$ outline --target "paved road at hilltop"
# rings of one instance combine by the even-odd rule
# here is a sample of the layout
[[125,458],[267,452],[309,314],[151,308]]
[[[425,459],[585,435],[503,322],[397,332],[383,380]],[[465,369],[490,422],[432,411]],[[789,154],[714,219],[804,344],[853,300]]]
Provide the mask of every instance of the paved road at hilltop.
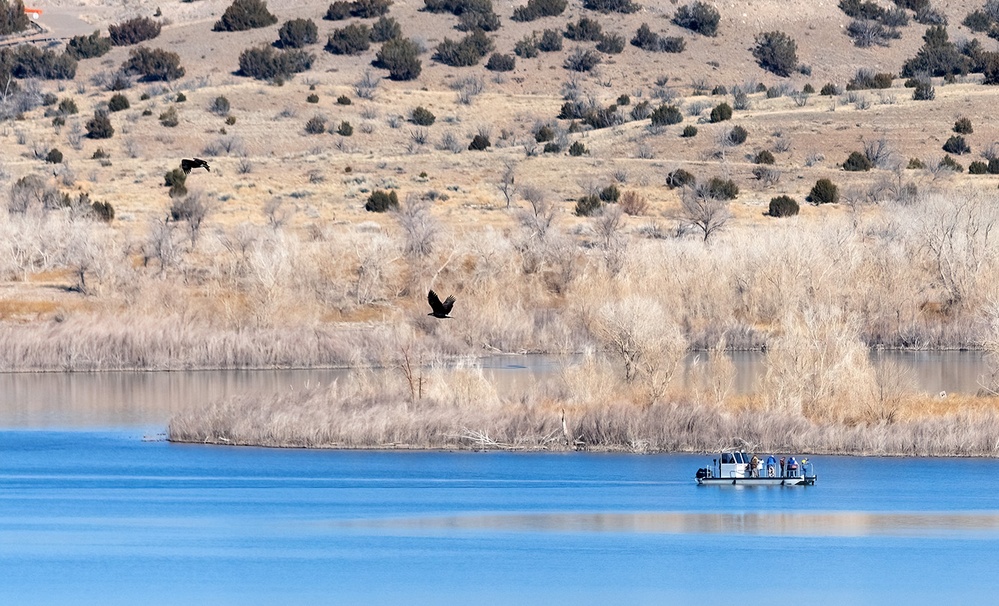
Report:
[[35,31],[24,36],[0,41],[0,46],[10,46],[26,42],[39,42],[48,40],[65,39],[80,35],[88,35],[101,28],[85,22],[72,12],[64,9],[53,8],[45,10],[42,15],[35,23],[43,27],[44,31]]

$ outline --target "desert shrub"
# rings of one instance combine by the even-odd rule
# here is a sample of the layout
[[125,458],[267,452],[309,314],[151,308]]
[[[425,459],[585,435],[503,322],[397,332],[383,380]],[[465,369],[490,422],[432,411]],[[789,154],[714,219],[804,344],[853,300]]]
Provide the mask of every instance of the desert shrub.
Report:
[[834,96],[839,94],[839,90],[838,86],[832,83],[826,83],[820,90],[819,94],[823,96]]
[[926,101],[935,99],[935,89],[929,78],[920,78],[916,79],[912,98],[918,101]]
[[960,173],[964,171],[964,167],[950,156],[949,154],[945,154],[945,155],[938,164],[938,168],[949,170]]
[[551,29],[547,29],[542,32],[541,38],[538,43],[539,50],[543,52],[557,52],[562,50],[563,46],[563,35],[557,30]]
[[180,168],[175,168],[165,174],[163,185],[170,188],[169,195],[174,198],[183,196],[187,194],[186,183],[187,174]]
[[711,110],[709,119],[711,123],[715,123],[731,119],[733,110],[727,103],[723,102]]
[[582,17],[575,23],[569,22],[564,33],[565,38],[575,41],[599,41],[602,35],[602,28],[596,20],[586,17]]
[[[5,72],[14,78],[21,79],[36,78],[58,80],[71,80],[76,76],[77,60],[67,53],[57,54],[51,49],[43,49],[30,44],[21,44],[14,47],[0,49],[0,73]],[[6,79],[3,84],[7,85]]]
[[988,174],[988,164],[982,161],[974,161],[969,164],[968,170],[969,174]]
[[187,101],[186,95],[182,92],[177,93],[177,94],[175,99],[177,103],[182,103]]
[[339,29],[334,30],[328,39],[325,49],[328,52],[339,55],[355,55],[368,50],[370,46],[370,42],[371,30],[367,25],[354,23]]
[[863,152],[854,151],[849,155],[847,159],[843,164],[843,169],[846,171],[856,172],[867,171],[874,167],[872,163]]
[[720,17],[718,10],[706,3],[698,0],[688,5],[683,6],[678,9],[672,20],[676,25],[706,36],[716,36]]
[[14,0],[11,2],[4,0],[0,6],[0,36],[4,36],[25,30],[30,26],[30,21],[24,10],[23,0]]
[[399,207],[398,195],[394,189],[388,192],[380,190],[375,190],[369,197],[364,207],[366,211],[373,212],[385,212]]
[[336,133],[340,135],[346,137],[352,136],[354,130],[352,125],[347,121],[343,121],[338,125]]
[[481,151],[486,149],[492,145],[488,137],[482,134],[476,134],[473,138],[468,147],[468,150]]
[[924,44],[914,57],[904,62],[902,72],[902,77],[915,77],[923,74],[940,77],[950,74],[967,74],[969,67],[969,59],[960,53],[955,44],[949,40],[946,28],[942,26],[932,26],[927,29],[923,37]]
[[672,189],[681,187],[694,186],[696,183],[696,179],[692,173],[681,168],[677,168],[667,173],[665,182],[667,186]]
[[568,151],[571,156],[577,157],[588,154],[590,152],[581,141],[575,141],[569,146]]
[[887,11],[877,4],[869,0],[841,0],[837,6],[848,16],[858,19],[880,20]]
[[583,0],[583,7],[587,9],[605,13],[609,13],[614,12],[626,14],[637,12],[641,7],[630,0]]
[[924,162],[918,158],[912,157],[908,162],[906,168],[912,170],[923,169],[927,168]]
[[650,116],[652,126],[661,126],[677,124],[683,121],[683,117],[679,108],[673,105],[663,104],[654,110]]
[[587,72],[593,69],[601,60],[599,54],[591,50],[576,47],[568,56],[563,64],[566,69],[578,72]]
[[596,214],[602,209],[603,203],[597,195],[592,194],[581,197],[577,202],[575,208],[575,214],[578,216],[591,216]]
[[900,38],[901,34],[895,27],[887,27],[883,22],[867,19],[854,19],[847,27],[846,32],[857,47],[864,48],[875,46],[889,46],[890,40]]
[[921,24],[939,26],[946,26],[948,22],[944,13],[933,7],[928,5],[929,4],[918,9],[915,14],[915,21]]
[[616,105],[621,106],[626,106],[631,104],[631,97],[627,94],[621,94],[616,100]]
[[225,96],[221,95],[215,97],[209,105],[208,109],[212,113],[219,116],[223,116],[228,115],[231,109],[231,103]]
[[837,186],[830,180],[825,177],[816,181],[808,196],[808,200],[814,204],[837,203],[839,199],[839,191]]
[[556,16],[561,15],[565,10],[567,6],[567,0],[528,0],[526,5],[514,9],[511,19],[518,22],[529,22],[543,17]]
[[372,25],[370,37],[372,42],[379,43],[385,42],[392,39],[401,37],[401,28],[397,20],[391,17],[382,16]]
[[307,103],[313,104],[317,104],[319,101],[319,97],[317,94],[313,93],[308,95],[306,99]]
[[180,64],[180,58],[178,54],[160,49],[151,49],[141,46],[130,51],[129,59],[122,64],[122,70],[130,74],[139,75],[143,81],[170,81],[178,79],[185,74],[185,70]]
[[785,217],[797,215],[800,209],[797,201],[789,196],[784,195],[771,198],[769,205],[768,214],[772,217]]
[[475,65],[493,49],[493,43],[482,30],[477,30],[470,33],[457,42],[445,37],[437,46],[433,58],[437,61],[453,67],[462,67]]
[[237,120],[235,116],[231,115],[228,115],[225,120],[225,124],[230,126],[235,124]]
[[538,38],[533,34],[523,38],[514,44],[514,53],[518,56],[524,58],[533,58],[539,56]]
[[137,17],[115,25],[109,25],[108,30],[111,44],[115,46],[124,46],[131,45],[155,38],[161,33],[161,25],[147,17]]
[[124,110],[129,108],[130,104],[126,96],[120,93],[117,93],[109,99],[108,106],[109,112],[115,112]]
[[365,19],[383,16],[388,13],[392,4],[392,0],[355,0],[350,3],[350,15],[359,18]]
[[601,190],[598,195],[601,201],[608,203],[617,203],[622,195],[617,185],[612,183]]
[[772,152],[768,150],[762,150],[757,153],[753,160],[754,164],[771,165],[775,164],[775,158]]
[[324,16],[324,20],[338,21],[348,19],[351,15],[351,3],[343,0],[338,0],[330,4]]
[[534,133],[535,142],[542,143],[552,141],[555,137],[555,131],[551,126],[543,125],[538,127]]
[[660,46],[661,40],[660,34],[653,32],[647,23],[642,23],[631,40],[631,44],[639,48],[652,52],[658,51]]
[[445,12],[458,16],[459,22],[457,28],[462,31],[473,31],[477,29],[484,31],[494,31],[500,27],[499,17],[493,12],[492,0],[425,0],[426,11],[438,13]]
[[45,160],[48,163],[55,164],[60,164],[63,160],[63,155],[61,151],[56,148],[52,148],[46,155]]
[[850,80],[846,87],[847,91],[858,90],[883,89],[892,87],[893,75],[889,73],[875,73],[871,70],[864,68],[860,68],[856,73],[853,79]]
[[617,34],[603,34],[596,46],[596,49],[601,52],[608,54],[618,54],[624,51],[625,41],[623,37]]
[[388,70],[390,79],[400,81],[414,80],[421,74],[422,64],[419,58],[420,48],[417,43],[409,39],[400,37],[391,39],[383,44],[376,56],[375,65]]
[[270,13],[264,0],[234,0],[213,27],[213,31],[227,32],[242,31],[269,26],[274,24],[278,21],[277,17]]
[[70,39],[67,43],[65,53],[78,60],[92,58],[96,58],[102,56],[111,50],[112,45],[110,37],[101,37],[98,30],[88,36],[76,36]]
[[493,53],[490,57],[485,66],[488,70],[501,72],[512,71],[515,67],[515,57],[512,55],[497,53]]
[[543,153],[560,153],[562,150],[562,146],[555,141],[551,141],[546,143],[543,149]]
[[797,68],[796,42],[787,34],[779,31],[772,31],[760,34],[756,36],[752,53],[761,67],[779,76],[787,77]]
[[622,211],[626,214],[633,216],[645,215],[649,208],[648,200],[634,191],[627,191],[622,194],[620,198],[619,205]]
[[419,106],[413,110],[410,115],[410,121],[415,124],[421,126],[430,126],[434,124],[436,117],[431,111],[421,106]]
[[954,132],[960,134],[973,134],[974,130],[970,119],[966,117],[960,117],[955,123],[953,129]]
[[737,125],[732,127],[727,136],[727,140],[734,145],[739,145],[745,142],[748,136],[748,131],[742,126]]
[[732,179],[723,179],[719,177],[712,177],[707,184],[707,192],[710,197],[717,200],[731,200],[736,199],[739,193],[739,189]]
[[814,86],[810,83],[806,83],[803,87],[801,92],[807,94],[814,94],[815,92]]
[[962,24],[972,31],[980,33],[989,32],[996,23],[994,18],[989,14],[983,10],[977,9],[968,14],[962,22]]
[[307,45],[314,44],[318,41],[318,30],[316,24],[310,19],[305,19],[297,18],[285,22],[280,28],[278,32],[278,44],[283,48],[302,48]]
[[168,127],[176,127],[179,123],[179,117],[175,107],[171,106],[159,115],[159,120],[162,125]]
[[728,91],[727,87],[723,85],[715,85],[711,91],[711,95],[717,96],[718,95],[727,95]]
[[57,110],[59,114],[66,115],[70,115],[78,113],[78,108],[76,102],[71,98],[63,98],[59,103]]
[[685,40],[681,37],[662,37],[661,40],[659,50],[666,53],[682,53],[685,49]]
[[651,103],[647,100],[643,100],[633,106],[630,111],[630,115],[633,120],[643,120],[649,117],[652,112]]
[[990,158],[988,164],[988,174],[999,174],[999,158]]
[[244,50],[241,54],[239,60],[240,74],[249,77],[260,80],[282,81],[297,73],[310,69],[315,56],[300,49],[295,49],[279,51],[268,45],[264,45]]
[[697,127],[690,125],[686,125],[683,130],[681,134],[682,137],[687,138],[693,137],[697,135],[698,131]]
[[306,134],[322,134],[326,131],[327,121],[325,117],[317,114],[309,119],[304,126]]
[[115,216],[115,212],[113,206],[108,202],[94,201],[91,206],[92,213],[94,218],[107,223],[111,223]]
[[94,115],[85,125],[87,133],[87,137],[93,139],[107,139],[112,137],[114,133],[114,129],[106,112],[96,111]]
[[943,150],[949,153],[960,155],[970,153],[971,149],[964,137],[960,135],[955,135],[948,138],[947,140],[943,145]]

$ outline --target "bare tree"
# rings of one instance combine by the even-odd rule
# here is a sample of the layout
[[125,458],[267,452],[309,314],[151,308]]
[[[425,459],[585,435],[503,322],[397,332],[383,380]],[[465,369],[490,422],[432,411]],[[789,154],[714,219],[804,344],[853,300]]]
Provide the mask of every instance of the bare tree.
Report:
[[395,217],[406,236],[404,251],[407,255],[421,259],[428,257],[433,251],[434,245],[440,231],[439,222],[433,217],[428,203],[414,195],[409,195],[395,213]]
[[506,208],[509,209],[518,192],[518,187],[515,180],[516,174],[516,165],[512,162],[506,162],[504,165],[504,170],[499,180],[496,184],[497,189],[502,193],[506,201]]
[[710,194],[706,187],[699,186],[691,188],[686,188],[681,196],[681,203],[680,220],[699,229],[703,235],[703,240],[706,244],[713,234],[721,230],[726,226],[731,216],[728,206],[727,201],[717,199]]
[[522,198],[530,204],[530,210],[521,212],[519,216],[520,222],[530,231],[532,236],[543,241],[555,220],[555,206],[550,201],[543,189],[533,185],[523,185],[520,191]]
[[274,197],[265,204],[263,209],[269,225],[276,231],[280,229],[289,222],[294,215],[296,211],[294,207],[286,205],[284,200],[279,197]]
[[175,221],[182,221],[186,222],[192,246],[196,245],[200,230],[204,222],[212,210],[211,205],[201,191],[192,191],[182,198],[175,199],[170,209],[170,220]]
[[146,241],[143,245],[143,261],[146,266],[150,261],[155,260],[159,263],[159,273],[162,277],[172,267],[178,264],[182,253],[180,246],[177,240],[176,223],[165,220],[154,220],[150,225],[149,233]]

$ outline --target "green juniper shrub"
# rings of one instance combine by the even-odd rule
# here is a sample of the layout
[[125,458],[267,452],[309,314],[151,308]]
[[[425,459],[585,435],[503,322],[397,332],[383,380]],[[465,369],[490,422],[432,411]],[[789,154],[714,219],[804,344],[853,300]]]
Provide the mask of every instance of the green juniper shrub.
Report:
[[330,4],[323,18],[326,20],[334,21],[347,20],[351,15],[351,3],[343,0],[338,0]]
[[916,81],[912,96],[913,100],[922,101],[927,101],[935,99],[935,89],[930,79],[927,78],[923,79],[921,78]]
[[339,125],[337,129],[337,133],[342,136],[347,137],[352,136],[353,132],[353,128],[351,124],[347,121],[342,121]]
[[30,27],[30,20],[24,10],[23,0],[15,0],[11,2],[4,0],[0,7],[0,36],[5,36],[22,31]]
[[945,154],[945,155],[941,160],[937,167],[951,170],[960,173],[964,171],[964,167],[959,163],[952,158],[949,154]]
[[327,121],[325,117],[317,114],[308,120],[305,125],[305,132],[308,134],[323,134],[326,130]]
[[42,105],[47,107],[53,105],[58,101],[58,97],[54,94],[50,92],[46,92],[42,97],[41,102]]
[[969,164],[968,170],[969,174],[988,174],[988,166],[985,162],[979,161],[974,161]]
[[306,99],[307,103],[316,104],[319,102],[319,96],[313,93],[308,95]]
[[325,49],[328,52],[339,55],[356,55],[368,50],[370,46],[371,29],[365,24],[351,24],[346,27],[334,30],[328,39]]
[[955,135],[948,138],[948,139],[942,146],[944,151],[959,155],[970,153],[971,149],[964,137],[961,135]]
[[388,13],[392,4],[392,0],[354,0],[350,5],[350,15],[358,18],[367,19],[382,16]]
[[849,155],[847,159],[843,164],[843,170],[851,172],[860,172],[872,170],[873,165],[866,155],[858,151],[854,151]]
[[999,158],[991,158],[988,163],[988,167],[987,170],[989,174],[999,174]]
[[584,16],[579,19],[576,23],[569,22],[563,35],[568,39],[579,42],[584,41],[599,41],[602,35],[602,28],[597,21]]
[[115,216],[115,212],[113,206],[108,202],[94,201],[91,207],[91,210],[94,218],[105,223],[111,223]]
[[588,154],[590,152],[581,141],[575,141],[569,146],[568,151],[570,155],[576,157]]
[[137,17],[118,24],[108,26],[109,37],[110,41],[113,46],[124,46],[131,45],[155,38],[161,33],[161,25],[147,17]]
[[769,216],[778,218],[792,216],[799,214],[799,204],[794,198],[785,195],[775,197],[771,198],[768,212]]
[[806,83],[802,89],[802,93],[809,94],[814,94],[815,90],[814,86],[810,83]]
[[186,96],[183,92],[178,92],[174,100],[178,103],[182,103],[187,101],[187,97]]
[[553,128],[547,125],[544,125],[538,128],[534,134],[536,142],[541,143],[552,141],[555,137],[555,133]]
[[685,138],[689,138],[693,137],[697,135],[698,131],[697,127],[692,125],[686,125],[682,131],[681,136]]
[[242,31],[269,26],[278,22],[277,17],[270,13],[264,0],[234,0],[213,27],[213,31],[226,32]]
[[707,188],[708,195],[712,198],[718,200],[731,200],[736,199],[739,193],[739,189],[732,179],[723,179],[719,177],[713,177],[708,181]]
[[309,69],[316,57],[300,49],[295,49],[279,51],[268,45],[245,49],[239,57],[240,74],[254,79],[281,82],[295,74]]
[[486,69],[493,71],[502,72],[512,71],[515,67],[515,57],[512,55],[497,53],[493,53],[485,65]]
[[170,197],[180,197],[187,194],[186,183],[187,174],[180,168],[175,168],[165,174],[164,186],[170,187]]
[[175,106],[171,106],[159,115],[159,120],[162,125],[168,127],[176,127],[179,123],[179,117]]
[[230,115],[226,117],[225,121],[226,125],[230,125],[230,126],[235,124],[237,120],[235,116],[231,115]]
[[615,12],[625,14],[637,12],[641,7],[630,0],[583,0],[583,7],[589,10],[597,11],[603,13],[608,13]]
[[906,169],[925,169],[926,167],[925,163],[921,159],[913,157],[909,160]]
[[634,105],[630,111],[630,115],[633,120],[643,120],[649,117],[652,112],[651,103],[647,100],[643,100]]
[[588,72],[601,62],[600,55],[592,50],[580,48],[576,48],[568,55],[563,64],[566,69],[577,72]]
[[518,22],[530,22],[545,17],[558,16],[562,14],[567,7],[567,0],[528,0],[526,5],[514,9],[511,20]]
[[127,73],[138,75],[142,81],[170,81],[178,79],[185,75],[185,70],[180,64],[180,58],[178,54],[160,49],[151,49],[141,46],[130,51],[128,60],[122,64],[122,70]]
[[729,132],[727,138],[730,143],[734,145],[740,145],[745,142],[748,136],[748,132],[743,126],[735,125]]
[[631,99],[628,94],[622,94],[616,99],[615,104],[619,106],[626,106],[630,105]]
[[347,106],[352,104],[352,100],[348,96],[344,95],[337,96],[336,103],[339,105]]
[[278,31],[278,45],[282,48],[302,48],[311,44],[315,44],[318,40],[318,30],[316,24],[310,19],[305,19],[297,18],[285,22]]
[[367,212],[385,212],[399,207],[398,195],[394,189],[387,192],[380,190],[375,190],[369,197],[364,207]]
[[787,34],[778,30],[757,34],[752,52],[758,63],[762,68],[779,76],[788,77],[797,68],[796,42]]
[[731,119],[733,110],[726,102],[722,102],[714,108],[711,111],[709,119],[711,123],[715,123],[725,121]]
[[129,108],[130,104],[126,96],[120,93],[117,93],[111,97],[108,102],[108,110],[111,112],[121,111]]
[[681,168],[678,168],[666,174],[666,185],[671,189],[689,186],[694,186],[696,183],[696,179],[692,173]]
[[75,36],[67,42],[65,53],[78,60],[101,57],[112,49],[112,43],[110,37],[101,37],[98,30],[88,36]]
[[377,53],[375,65],[388,70],[390,79],[398,81],[414,80],[419,77],[422,69],[422,64],[419,58],[420,48],[418,44],[410,39],[398,37],[385,42]]
[[486,149],[492,145],[489,138],[481,134],[476,134],[473,138],[468,147],[468,150],[477,151],[482,151]]
[[883,89],[892,87],[893,75],[889,73],[875,73],[871,70],[864,68],[860,68],[856,73],[853,79],[849,81],[846,88],[848,91],[859,90]]
[[559,153],[562,151],[562,147],[557,143],[553,141],[550,141],[545,144],[543,151],[545,153]]
[[57,54],[51,49],[43,49],[30,44],[21,44],[10,48],[0,49],[0,71],[13,78],[20,79],[34,78],[56,80],[70,80],[75,78],[78,61],[67,53]]
[[101,111],[95,111],[94,117],[87,122],[85,126],[87,133],[87,137],[93,139],[107,139],[112,137],[114,133],[114,129],[107,114]]
[[382,16],[372,25],[370,37],[372,42],[379,43],[385,42],[392,39],[401,37],[401,27],[397,20],[392,17]]
[[760,150],[754,157],[753,162],[756,164],[767,165],[771,165],[775,164],[775,158],[772,152],[768,150]]
[[65,98],[60,101],[57,109],[59,113],[65,115],[69,115],[78,113],[78,108],[76,103],[74,99],[70,98]]
[[720,17],[719,10],[706,3],[698,0],[690,4],[679,8],[671,21],[679,26],[706,36],[716,36]]
[[475,30],[456,42],[446,37],[435,49],[434,60],[453,67],[465,67],[478,64],[493,48],[493,41],[481,30]]
[[654,110],[650,116],[652,126],[663,126],[677,124],[683,121],[683,117],[679,108],[673,105],[663,104]]
[[563,36],[558,30],[552,29],[545,29],[542,33],[541,37],[538,43],[538,49],[543,52],[557,52],[563,50]]
[[682,53],[685,49],[685,40],[681,37],[662,37],[660,42],[659,51],[667,53]]
[[592,194],[581,197],[577,202],[575,208],[575,214],[578,216],[591,216],[596,214],[601,210],[603,203],[597,195]]
[[231,103],[224,95],[220,95],[215,97],[209,106],[209,111],[214,114],[220,116],[228,115],[231,109]]
[[722,85],[715,85],[712,89],[711,94],[712,96],[726,95],[728,94],[728,90],[726,86]]
[[973,127],[971,122],[969,118],[965,117],[960,117],[955,123],[953,130],[955,133],[962,134],[973,134]]
[[906,61],[903,65],[901,73],[903,77],[914,77],[924,74],[936,77],[940,77],[950,74],[962,75],[967,73],[970,65],[970,59],[960,53],[956,45],[949,40],[946,28],[942,25],[935,25],[928,28],[923,36],[924,44],[913,58]]
[[430,126],[434,124],[436,117],[431,111],[422,106],[418,106],[410,113],[410,121],[415,124],[421,126]]
[[838,203],[839,199],[839,192],[838,187],[832,181],[827,178],[817,179],[815,184],[811,190],[807,199],[814,204]]
[[611,184],[601,190],[598,195],[601,201],[608,203],[616,203],[620,200],[621,193],[616,184]]
[[523,38],[514,44],[514,53],[521,58],[536,58],[539,54],[538,41],[536,35],[532,34]]
[[839,87],[832,83],[826,83],[820,90],[819,94],[822,96],[834,96],[839,94]]
[[612,33],[609,34],[605,33],[601,37],[596,46],[596,49],[601,52],[608,54],[619,54],[624,51],[625,43],[624,38],[618,34]]
[[61,151],[56,148],[52,148],[46,155],[45,160],[48,163],[55,164],[60,164],[63,160],[63,155]]
[[60,115],[57,115],[53,117],[52,123],[53,127],[60,127],[65,125],[66,121],[64,116]]
[[140,101],[145,101],[150,99],[151,98],[148,92],[143,92],[140,96]]

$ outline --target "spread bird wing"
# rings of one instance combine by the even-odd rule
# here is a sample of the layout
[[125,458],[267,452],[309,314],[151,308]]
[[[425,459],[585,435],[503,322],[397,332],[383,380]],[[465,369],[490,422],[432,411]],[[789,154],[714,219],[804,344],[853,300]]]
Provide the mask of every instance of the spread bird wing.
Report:
[[185,174],[189,174],[191,170],[195,167],[195,163],[188,159],[181,159],[181,167]]
[[196,165],[204,168],[208,171],[210,172],[210,167],[207,161],[204,160],[199,158],[194,158],[194,163],[195,161]]
[[443,307],[445,314],[449,314],[451,311],[455,302],[455,297],[452,295],[446,298],[443,304]]
[[428,301],[432,309],[435,314],[446,314],[447,312],[444,305],[440,300],[437,294],[431,289],[428,293]]

